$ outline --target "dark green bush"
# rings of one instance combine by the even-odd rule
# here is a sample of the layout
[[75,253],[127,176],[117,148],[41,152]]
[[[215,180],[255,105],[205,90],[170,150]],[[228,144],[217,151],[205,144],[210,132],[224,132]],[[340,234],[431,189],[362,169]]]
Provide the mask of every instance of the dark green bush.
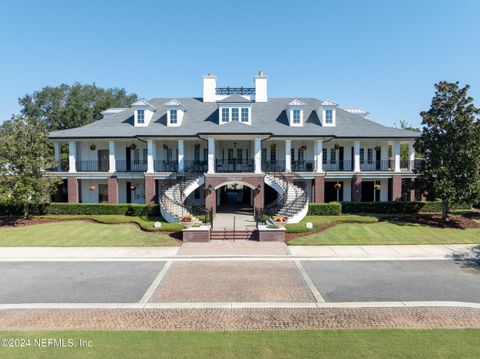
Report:
[[[397,201],[393,202],[342,202],[343,213],[387,213],[385,214],[406,213],[431,212],[438,213],[442,211],[442,204],[440,201],[428,202],[404,202]],[[455,209],[471,209],[470,205],[461,204],[452,206]]]
[[[78,203],[49,203],[33,209],[32,214],[39,215],[45,214],[72,215],[116,215],[139,216],[160,216],[159,205],[122,204],[100,204]],[[0,215],[7,216],[15,216],[23,214],[23,207],[19,205],[8,205],[0,204]]]
[[307,215],[328,216],[340,215],[342,212],[342,204],[338,202],[331,202],[329,203],[310,203],[309,206]]

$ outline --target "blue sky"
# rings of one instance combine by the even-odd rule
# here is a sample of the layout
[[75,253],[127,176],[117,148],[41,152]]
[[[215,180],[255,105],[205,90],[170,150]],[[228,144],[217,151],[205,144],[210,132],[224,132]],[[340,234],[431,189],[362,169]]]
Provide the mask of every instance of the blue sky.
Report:
[[209,72],[216,73],[219,86],[250,86],[257,71],[261,68],[269,78],[269,97],[314,97],[332,99],[343,107],[362,107],[371,112],[370,118],[387,125],[399,124],[400,119],[419,126],[419,112],[428,108],[434,91],[433,84],[439,80],[458,81],[472,85],[471,93],[480,107],[480,1],[429,1],[240,1],[99,1],[45,1],[0,0],[0,122],[19,110],[17,98],[47,85],[79,82],[96,84],[103,87],[122,87],[144,98],[202,96],[201,76]]

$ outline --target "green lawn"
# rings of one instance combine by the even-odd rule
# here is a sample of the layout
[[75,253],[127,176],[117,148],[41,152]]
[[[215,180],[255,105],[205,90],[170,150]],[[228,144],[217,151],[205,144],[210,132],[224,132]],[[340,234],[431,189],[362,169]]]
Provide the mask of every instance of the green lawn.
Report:
[[288,243],[292,245],[338,245],[375,244],[379,245],[390,244],[452,244],[480,243],[480,229],[459,229],[443,228],[407,223],[398,223],[380,222],[371,224],[341,224],[325,230],[321,232],[309,235],[289,241]]
[[311,231],[305,227],[307,222],[311,222],[313,225],[313,230],[321,228],[326,226],[332,223],[340,222],[341,223],[374,223],[378,221],[378,216],[370,215],[344,215],[340,216],[306,216],[300,223],[294,224],[286,224],[286,233],[299,233]]
[[0,228],[0,246],[112,246],[172,246],[179,245],[177,241],[163,233],[146,232],[131,224],[112,225],[75,221],[66,221],[62,222],[47,223],[20,227],[8,227]]
[[[173,332],[73,331],[1,332],[1,338],[32,338],[32,346],[24,348],[0,348],[0,358],[49,358],[53,357],[70,358],[225,358],[270,358],[275,359],[286,358],[480,358],[480,330],[342,330],[340,331],[256,331],[234,332]],[[76,347],[70,348],[38,348],[33,345],[33,338],[55,338],[72,339]],[[78,347],[79,340],[92,341],[93,348]]]

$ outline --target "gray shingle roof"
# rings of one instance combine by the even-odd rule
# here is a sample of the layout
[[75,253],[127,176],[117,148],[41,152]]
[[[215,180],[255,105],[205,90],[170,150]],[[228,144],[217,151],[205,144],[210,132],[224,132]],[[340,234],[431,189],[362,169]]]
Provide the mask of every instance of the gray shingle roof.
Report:
[[186,110],[181,127],[166,127],[166,109],[164,104],[172,98],[157,98],[147,101],[152,105],[157,109],[148,127],[133,127],[133,109],[131,108],[85,126],[72,129],[51,132],[49,137],[53,139],[84,138],[113,138],[141,136],[146,137],[156,136],[154,137],[196,136],[200,134],[234,134],[238,133],[251,134],[269,134],[273,136],[308,137],[318,137],[331,136],[342,138],[411,138],[419,137],[419,133],[405,130],[387,127],[337,107],[336,127],[323,127],[315,109],[321,104],[320,100],[313,98],[297,98],[304,103],[304,116],[306,120],[303,127],[289,127],[287,118],[284,108],[295,98],[271,98],[265,103],[252,103],[252,125],[235,122],[218,125],[218,108],[217,103],[203,103],[201,98],[176,98],[182,103]]

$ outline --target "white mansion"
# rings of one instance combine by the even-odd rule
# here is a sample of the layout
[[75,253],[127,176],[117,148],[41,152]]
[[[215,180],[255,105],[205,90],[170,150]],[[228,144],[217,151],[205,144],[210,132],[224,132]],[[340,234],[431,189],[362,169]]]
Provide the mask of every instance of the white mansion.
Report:
[[[309,202],[412,200],[414,195],[407,185],[415,175],[413,171],[416,165],[413,144],[418,133],[384,126],[367,119],[368,112],[355,108],[340,108],[334,101],[311,98],[268,98],[267,78],[260,71],[252,88],[217,87],[215,75],[203,76],[203,98],[157,98],[137,101],[128,108],[112,108],[104,111],[102,119],[83,127],[53,132],[48,135],[54,144],[57,167],[53,170],[65,180],[63,190],[56,198],[60,201],[91,203],[103,202],[116,203],[159,203],[164,217],[173,222],[194,207],[215,211],[232,208],[239,204],[254,209],[272,209],[287,216],[292,223],[304,216]],[[61,161],[61,145],[68,145],[69,152],[68,163]],[[401,159],[400,150],[402,144],[409,145],[408,158]]]

